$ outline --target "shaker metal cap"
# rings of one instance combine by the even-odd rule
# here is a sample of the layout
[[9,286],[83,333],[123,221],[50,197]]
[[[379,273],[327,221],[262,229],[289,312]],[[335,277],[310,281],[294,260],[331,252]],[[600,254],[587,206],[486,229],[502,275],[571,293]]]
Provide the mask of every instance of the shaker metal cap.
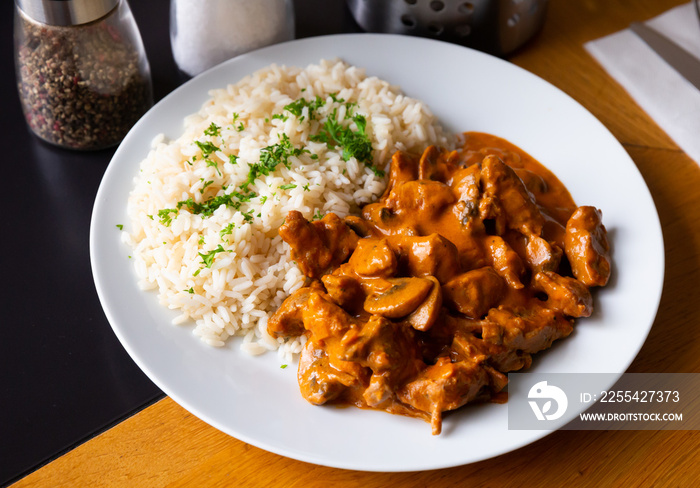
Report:
[[96,20],[104,16],[117,6],[120,0],[15,0],[16,5],[29,17],[33,20],[42,23],[59,26],[71,26],[83,24]]

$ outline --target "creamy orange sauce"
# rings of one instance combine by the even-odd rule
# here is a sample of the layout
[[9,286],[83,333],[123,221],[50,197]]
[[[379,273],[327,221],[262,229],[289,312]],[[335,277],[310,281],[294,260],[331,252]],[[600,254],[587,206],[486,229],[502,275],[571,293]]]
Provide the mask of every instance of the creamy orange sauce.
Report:
[[269,333],[282,338],[305,334],[308,340],[300,358],[298,377],[302,395],[313,404],[355,405],[430,420],[435,435],[440,432],[443,413],[473,401],[504,401],[503,388],[508,382],[505,373],[529,367],[532,355],[571,333],[574,318],[591,315],[592,299],[587,287],[605,285],[610,270],[607,239],[599,211],[590,206],[577,208],[567,189],[550,171],[515,145],[490,134],[467,132],[462,149],[450,152],[431,146],[420,156],[397,153],[392,160],[387,189],[378,202],[364,206],[361,217],[339,218],[331,214],[316,222],[308,222],[297,212],[290,212],[280,234],[311,283],[288,298],[268,324]]

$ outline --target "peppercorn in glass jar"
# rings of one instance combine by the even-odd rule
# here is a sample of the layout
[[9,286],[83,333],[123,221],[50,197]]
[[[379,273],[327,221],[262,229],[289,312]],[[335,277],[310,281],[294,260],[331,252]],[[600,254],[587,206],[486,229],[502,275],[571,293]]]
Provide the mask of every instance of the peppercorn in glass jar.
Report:
[[126,0],[16,0],[14,34],[16,71],[19,94],[26,120],[33,133],[45,141],[62,147],[83,150],[101,149],[118,144],[134,124],[153,105],[150,69],[139,32]]

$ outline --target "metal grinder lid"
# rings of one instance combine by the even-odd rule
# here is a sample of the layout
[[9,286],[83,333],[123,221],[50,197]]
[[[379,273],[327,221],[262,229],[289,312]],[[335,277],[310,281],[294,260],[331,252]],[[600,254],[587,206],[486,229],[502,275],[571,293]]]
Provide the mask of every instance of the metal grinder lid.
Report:
[[119,4],[120,0],[15,0],[17,7],[26,15],[33,20],[41,23],[58,26],[73,26],[88,23],[96,20],[106,15]]

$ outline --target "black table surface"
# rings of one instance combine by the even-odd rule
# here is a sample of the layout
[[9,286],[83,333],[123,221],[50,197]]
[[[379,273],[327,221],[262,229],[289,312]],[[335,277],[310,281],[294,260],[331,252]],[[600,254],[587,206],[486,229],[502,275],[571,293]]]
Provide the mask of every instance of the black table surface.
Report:
[[[115,150],[79,152],[52,147],[33,136],[24,121],[15,82],[13,32],[13,3],[5,1],[0,11],[0,71],[2,162],[9,175],[2,193],[2,207],[8,210],[0,241],[3,276],[0,280],[2,303],[0,350],[0,487],[11,483],[161,398],[163,394],[132,361],[115,336],[103,312],[94,286],[89,256],[89,228],[94,199],[104,172]],[[186,80],[174,64],[169,39],[169,0],[131,0],[130,5],[140,30],[151,66],[156,102]],[[360,31],[343,0],[295,0],[296,37]]]

